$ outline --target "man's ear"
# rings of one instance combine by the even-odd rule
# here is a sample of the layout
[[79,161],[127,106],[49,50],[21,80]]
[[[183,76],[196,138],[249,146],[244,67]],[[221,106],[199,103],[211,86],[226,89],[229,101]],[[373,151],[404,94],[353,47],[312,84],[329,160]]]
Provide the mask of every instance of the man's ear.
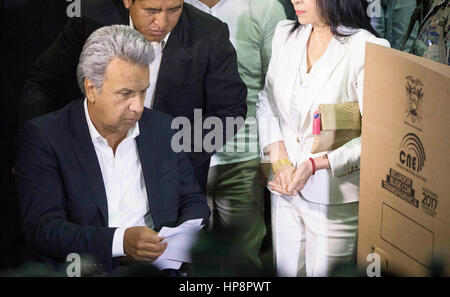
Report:
[[90,103],[95,103],[97,95],[97,90],[94,85],[90,80],[89,78],[85,78],[84,81],[84,86],[85,92],[87,99]]
[[128,10],[130,8],[131,2],[133,0],[123,0],[124,5]]

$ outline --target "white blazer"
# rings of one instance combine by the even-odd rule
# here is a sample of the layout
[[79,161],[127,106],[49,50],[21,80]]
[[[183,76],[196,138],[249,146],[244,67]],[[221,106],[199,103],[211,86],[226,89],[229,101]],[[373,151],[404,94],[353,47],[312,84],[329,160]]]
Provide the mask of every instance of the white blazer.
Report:
[[278,24],[272,41],[272,56],[267,75],[264,89],[259,94],[259,100],[257,106],[257,116],[261,153],[269,144],[279,141],[284,141],[290,160],[293,164],[307,160],[312,157],[328,154],[331,170],[320,170],[310,179],[301,193],[302,197],[309,201],[322,204],[339,204],[359,201],[359,167],[361,147],[361,138],[356,138],[335,150],[314,155],[310,153],[314,138],[312,131],[312,121],[314,113],[318,108],[318,104],[331,104],[357,101],[362,114],[365,48],[366,42],[371,42],[390,47],[387,40],[377,38],[366,30],[350,30],[344,27],[338,28],[343,32],[352,31],[353,35],[340,41],[334,37],[331,41],[327,53],[323,58],[323,73],[316,72],[310,83],[312,91],[309,98],[302,98],[300,103],[301,111],[301,123],[295,123],[289,111],[293,94],[295,80],[304,54],[306,54],[306,46],[312,29],[311,25],[303,26],[291,33],[293,26],[296,22],[287,20]]

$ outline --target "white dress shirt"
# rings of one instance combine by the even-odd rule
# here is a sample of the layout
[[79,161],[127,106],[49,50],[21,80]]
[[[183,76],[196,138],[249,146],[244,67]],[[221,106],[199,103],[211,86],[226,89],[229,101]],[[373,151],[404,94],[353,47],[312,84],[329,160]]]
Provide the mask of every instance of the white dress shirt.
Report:
[[[150,83],[146,93],[146,98],[143,105],[147,108],[152,108],[153,106],[157,80],[158,79],[159,71],[161,63],[163,51],[168,39],[170,35],[170,31],[161,42],[150,42],[154,49],[155,55],[154,59],[149,65],[149,79]],[[134,25],[130,16],[129,21],[130,25],[134,30]]]
[[[330,46],[324,53],[316,62],[310,71],[311,72],[307,72],[307,52],[305,51],[301,59],[301,63],[296,77],[293,92],[293,97],[291,101],[290,114],[292,118],[294,123],[297,125],[297,129],[300,130],[303,122],[305,121],[310,121],[313,119],[303,119],[302,108],[303,108],[302,101],[304,98],[308,98],[313,95],[314,89],[311,88],[312,83],[314,82],[315,76],[321,75],[325,69],[323,69],[329,66],[323,62],[327,57]],[[312,110],[313,114],[316,110]]]
[[114,155],[112,148],[109,146],[107,140],[101,136],[93,124],[88,113],[87,102],[85,98],[84,107],[90,135],[92,140],[100,167],[106,193],[108,213],[108,227],[112,228],[117,227],[113,238],[112,257],[125,256],[123,248],[123,240],[125,229],[134,226],[147,226],[144,217],[149,211],[148,198],[143,174],[135,138],[139,135],[139,124],[137,123],[128,131],[126,136],[118,146]]

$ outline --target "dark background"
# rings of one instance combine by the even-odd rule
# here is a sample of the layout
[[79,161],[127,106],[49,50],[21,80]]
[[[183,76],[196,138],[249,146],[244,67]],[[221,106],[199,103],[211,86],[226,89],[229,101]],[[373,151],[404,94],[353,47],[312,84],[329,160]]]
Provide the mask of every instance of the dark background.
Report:
[[13,161],[15,157],[15,141],[17,129],[20,93],[29,71],[35,60],[51,43],[56,37],[61,28],[68,18],[66,12],[67,6],[71,3],[64,0],[0,0],[0,90],[1,94],[0,107],[0,133],[1,137],[0,146],[0,270],[16,267],[20,262],[21,245],[23,240],[20,225],[17,202],[12,172]]

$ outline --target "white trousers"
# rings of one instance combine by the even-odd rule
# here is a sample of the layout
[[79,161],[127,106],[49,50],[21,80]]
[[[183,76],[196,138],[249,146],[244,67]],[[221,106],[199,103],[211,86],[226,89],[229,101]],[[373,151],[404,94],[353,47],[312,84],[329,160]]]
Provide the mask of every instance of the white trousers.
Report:
[[328,276],[335,265],[341,263],[354,263],[356,259],[358,224],[358,202],[335,205],[326,205],[313,203],[305,200],[299,196],[293,197],[287,197],[272,194],[271,201],[271,213],[274,255],[278,276]]

